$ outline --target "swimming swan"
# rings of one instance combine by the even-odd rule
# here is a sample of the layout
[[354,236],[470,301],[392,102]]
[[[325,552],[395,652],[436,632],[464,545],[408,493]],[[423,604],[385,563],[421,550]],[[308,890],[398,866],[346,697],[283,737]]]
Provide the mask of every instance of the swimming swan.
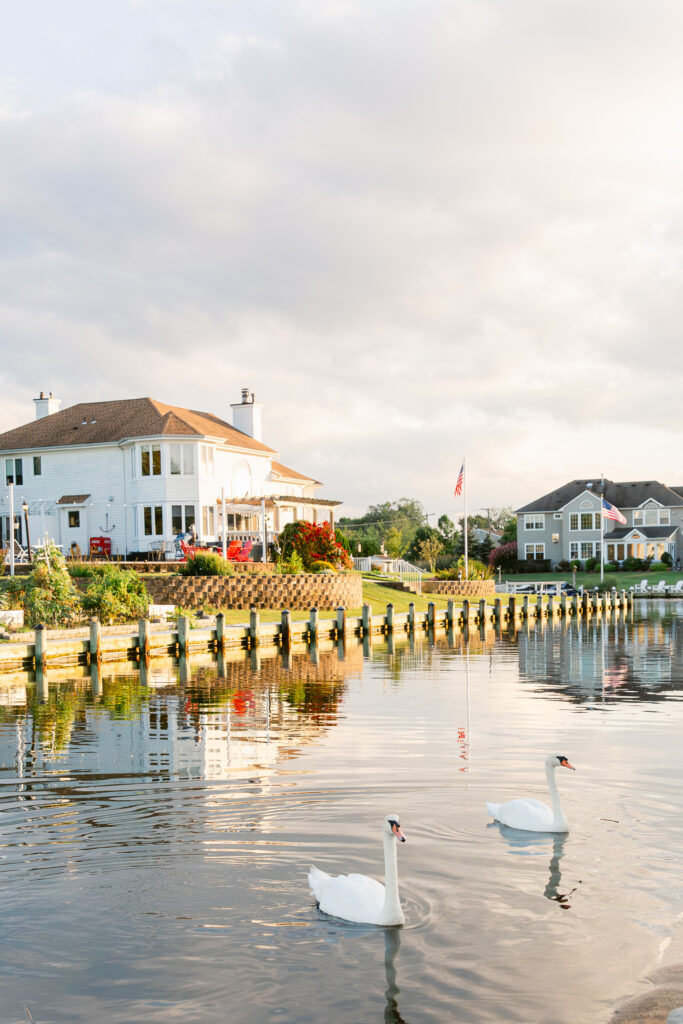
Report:
[[400,827],[398,815],[390,814],[383,821],[383,838],[385,869],[385,886],[371,878],[358,874],[332,876],[312,866],[308,875],[308,882],[321,910],[325,913],[351,922],[390,926],[403,924],[405,919],[400,904],[398,884],[396,841],[406,842]]
[[565,756],[550,754],[545,759],[547,780],[552,799],[552,809],[540,801],[530,798],[517,799],[501,804],[487,802],[486,806],[489,813],[494,819],[509,827],[521,830],[544,832],[569,832],[569,827],[563,813],[554,772],[560,766],[573,770],[575,769]]

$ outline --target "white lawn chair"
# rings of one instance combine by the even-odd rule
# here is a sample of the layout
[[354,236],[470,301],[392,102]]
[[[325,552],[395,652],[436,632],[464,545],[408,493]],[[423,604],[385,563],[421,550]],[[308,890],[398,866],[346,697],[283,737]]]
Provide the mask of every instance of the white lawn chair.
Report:
[[635,585],[633,588],[635,594],[645,595],[649,595],[651,592],[651,588],[646,579],[643,579],[640,583]]
[[664,580],[660,580],[652,589],[652,595],[666,595],[668,592],[668,586]]
[[680,579],[674,586],[670,588],[670,593],[675,595],[679,595],[683,596],[683,579]]
[[[29,560],[27,551],[23,548],[21,546],[15,538],[14,543],[14,560],[15,564],[27,564]],[[8,543],[4,559],[5,565],[11,565],[11,555],[10,548]]]

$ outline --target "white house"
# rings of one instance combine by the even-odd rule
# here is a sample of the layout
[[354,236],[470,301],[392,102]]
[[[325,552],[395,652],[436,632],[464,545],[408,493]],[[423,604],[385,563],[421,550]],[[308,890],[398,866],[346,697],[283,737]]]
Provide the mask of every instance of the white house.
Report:
[[[213,414],[173,406],[148,398],[82,403],[60,410],[60,401],[51,394],[35,398],[36,420],[0,435],[0,457],[4,460],[6,484],[14,483],[15,537],[24,546],[27,523],[31,541],[50,536],[67,553],[88,553],[92,538],[110,538],[112,554],[171,550],[173,537],[194,527],[200,542],[220,541],[224,498],[227,540],[251,538],[261,543],[264,516],[270,537],[290,521],[334,522],[334,508],[341,503],[314,496],[321,483],[277,461],[279,453],[261,440],[262,407],[245,388],[240,402],[232,405],[232,425]],[[8,487],[0,501],[0,533],[4,545],[10,536]]]

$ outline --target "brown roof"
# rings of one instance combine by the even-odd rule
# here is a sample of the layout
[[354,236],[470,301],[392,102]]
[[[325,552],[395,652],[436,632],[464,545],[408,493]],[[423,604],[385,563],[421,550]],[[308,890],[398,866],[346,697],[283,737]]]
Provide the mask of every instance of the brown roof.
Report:
[[142,398],[78,404],[0,434],[0,451],[118,442],[126,438],[157,436],[219,437],[230,446],[272,454],[274,450],[211,414],[168,405],[147,397]]
[[[266,508],[273,508],[278,504],[285,503],[291,505],[337,506],[343,503],[335,500],[312,497],[303,497],[287,495],[262,496],[226,498],[226,508],[229,506],[251,506],[260,507],[264,501]],[[217,498],[216,502],[220,505],[221,498]]]
[[320,482],[299,472],[288,467],[283,464],[273,460],[272,465],[272,473],[279,477],[294,480],[303,480],[308,482],[320,484]]
[[87,500],[92,495],[88,494],[77,494],[75,495],[63,495],[57,500],[56,504],[61,505],[81,504]]

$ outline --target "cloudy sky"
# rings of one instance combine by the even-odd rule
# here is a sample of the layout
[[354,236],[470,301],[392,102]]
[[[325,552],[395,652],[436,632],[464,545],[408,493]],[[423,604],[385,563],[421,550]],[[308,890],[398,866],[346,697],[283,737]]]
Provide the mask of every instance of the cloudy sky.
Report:
[[65,403],[146,395],[227,416],[245,385],[264,403],[264,440],[279,448],[283,461],[326,482],[323,495],[345,500],[347,512],[405,495],[421,499],[428,512],[459,514],[451,492],[463,454],[468,458],[470,508],[521,504],[573,477],[603,473],[614,479],[656,478],[682,486],[683,83],[681,0],[135,0],[26,0],[5,9],[0,40],[0,430],[33,419],[33,397],[42,389],[55,391]]

